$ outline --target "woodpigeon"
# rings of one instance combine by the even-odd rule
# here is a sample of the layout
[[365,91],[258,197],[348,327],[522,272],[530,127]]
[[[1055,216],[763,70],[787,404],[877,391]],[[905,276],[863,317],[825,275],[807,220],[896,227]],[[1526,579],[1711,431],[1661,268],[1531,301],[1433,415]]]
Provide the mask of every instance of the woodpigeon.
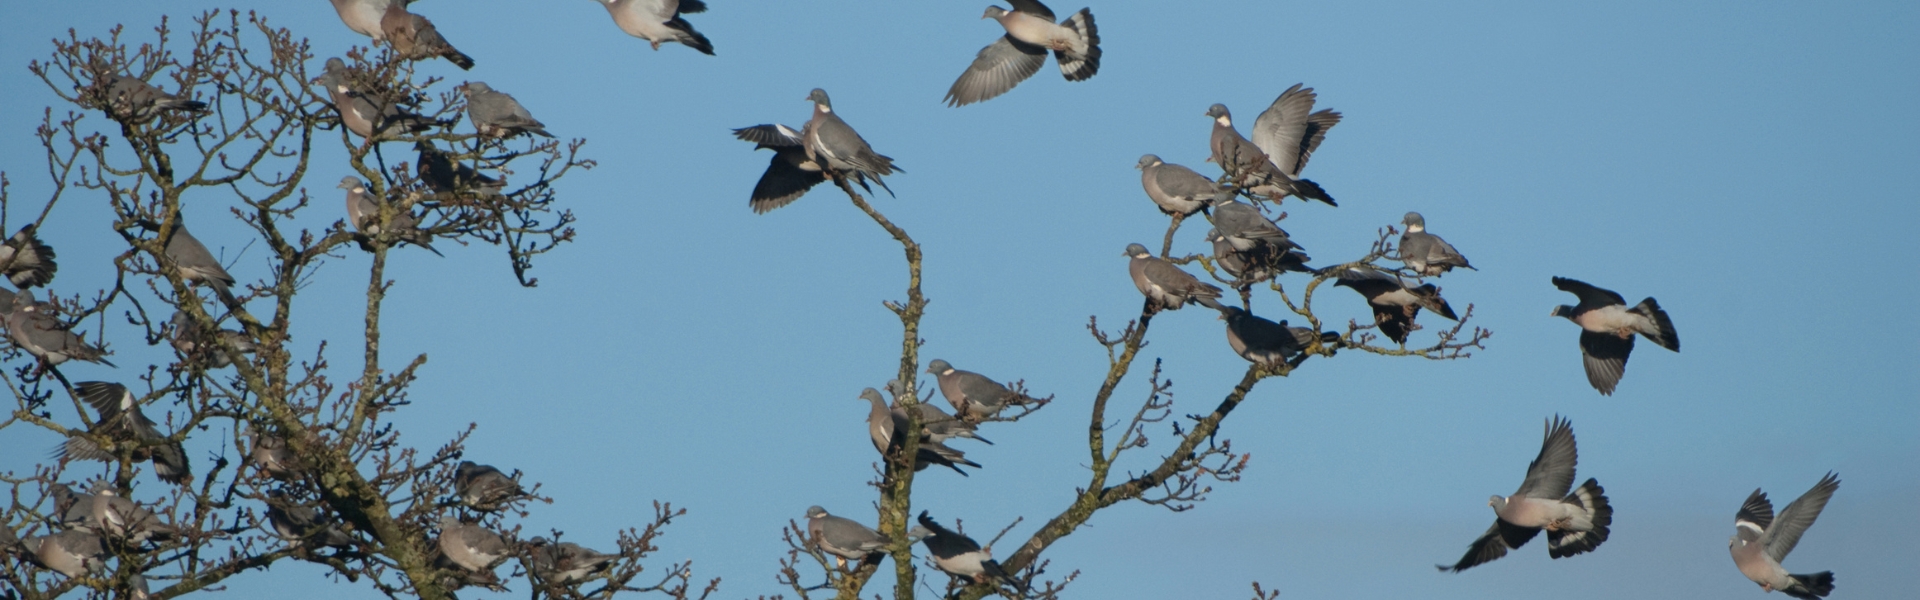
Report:
[[1237,251],[1253,251],[1261,243],[1269,244],[1285,250],[1304,249],[1291,240],[1289,235],[1252,205],[1234,200],[1232,193],[1221,193],[1213,198],[1211,216],[1214,227]]
[[1037,72],[1044,63],[1046,52],[1052,51],[1065,79],[1069,81],[1081,81],[1092,77],[1098,70],[1101,53],[1098,31],[1089,9],[1084,8],[1058,24],[1053,12],[1037,0],[1007,0],[1013,11],[989,5],[982,18],[993,18],[1007,31],[1004,36],[979,51],[975,59],[951,87],[945,99],[949,106],[961,106],[990,99],[1005,93]]
[[266,516],[276,535],[294,545],[314,547],[351,548],[354,539],[317,508],[301,504],[280,488],[267,491]]
[[1457,267],[1477,270],[1450,244],[1441,238],[1425,232],[1424,216],[1417,212],[1408,212],[1402,219],[1407,231],[1401,236],[1399,252],[1402,262],[1417,274],[1430,277],[1439,276]]
[[1142,171],[1142,185],[1149,198],[1165,213],[1171,216],[1182,217],[1190,216],[1209,204],[1221,190],[1213,181],[1184,166],[1165,163],[1158,155],[1146,154],[1139,159],[1136,168]]
[[1790,574],[1780,564],[1794,548],[1802,535],[1815,521],[1839,485],[1838,476],[1830,471],[1812,488],[1775,515],[1772,506],[1765,493],[1758,489],[1751,493],[1736,515],[1736,535],[1729,540],[1730,554],[1742,574],[1768,592],[1780,591],[1794,598],[1810,600],[1827,596],[1834,588],[1834,576],[1830,570],[1811,574]]
[[1557,416],[1549,422],[1541,451],[1530,465],[1525,480],[1511,497],[1492,496],[1488,502],[1497,514],[1496,523],[1474,542],[1467,553],[1454,566],[1436,565],[1442,571],[1457,572],[1505,556],[1509,549],[1518,549],[1545,528],[1548,533],[1549,557],[1556,559],[1592,551],[1607,540],[1612,510],[1601,486],[1592,477],[1573,490],[1577,454],[1575,440],[1569,421]]
[[0,274],[4,274],[15,286],[23,289],[44,286],[52,280],[57,270],[54,250],[38,238],[34,225],[30,224],[21,229],[0,246]]
[[1611,395],[1621,379],[1637,333],[1662,347],[1678,353],[1681,344],[1670,318],[1651,296],[1631,308],[1627,307],[1623,297],[1617,293],[1569,278],[1553,277],[1552,282],[1558,289],[1575,294],[1580,299],[1577,306],[1560,305],[1554,308],[1549,316],[1565,317],[1583,328],[1579,340],[1585,370],[1590,384],[1603,395]]
[[1280,365],[1312,346],[1316,341],[1329,347],[1339,342],[1339,334],[1331,332],[1321,333],[1308,328],[1290,327],[1285,319],[1277,323],[1253,314],[1237,306],[1222,306],[1220,319],[1226,321],[1226,335],[1230,346],[1236,354],[1253,363],[1271,367]]
[[345,127],[364,138],[389,138],[405,134],[426,131],[435,123],[432,119],[403,110],[395,103],[354,87],[344,61],[337,58],[330,58],[319,81],[328,91],[331,100],[338,112]]
[[[396,0],[330,0],[333,6],[344,24],[351,30],[370,37],[377,41],[384,39],[384,31],[382,27],[382,20],[390,4],[394,4]],[[400,0],[401,5],[406,2]]]
[[[121,384],[97,381],[85,381],[75,385],[79,397],[100,415],[88,433],[111,438],[119,444],[140,444],[131,456],[135,462],[152,459],[156,476],[164,481],[184,485],[190,482],[192,476],[188,458],[181,443],[167,441],[169,437],[158,430],[157,425],[142,412],[138,398]],[[61,461],[71,460],[118,461],[118,456],[103,449],[89,438],[74,433],[55,452]]]
[[[356,230],[371,235],[379,235],[381,231],[379,222],[380,214],[380,204],[370,192],[365,182],[354,176],[344,176],[337,188],[348,190],[345,199],[349,221]],[[439,251],[430,245],[431,236],[418,228],[419,218],[408,212],[396,212],[391,221],[397,240],[419,246],[441,256]]]
[[511,552],[507,543],[499,534],[477,525],[463,523],[451,516],[445,516],[440,520],[441,530],[437,539],[437,546],[448,561],[468,571],[489,572],[508,558]]
[[[899,432],[906,431],[910,422],[904,410],[897,408],[890,408],[878,391],[872,388],[865,388],[859,397],[870,402],[871,407],[868,419],[870,437],[877,451],[885,458],[897,451],[903,438],[896,437]],[[914,466],[916,472],[936,464],[948,467],[965,476],[969,476],[959,465],[981,468],[981,465],[965,458],[965,453],[933,440],[923,432],[919,440]]]
[[490,137],[509,138],[525,133],[531,133],[550,138],[555,137],[544,129],[544,124],[537,120],[511,95],[494,90],[484,82],[474,81],[457,87],[467,98],[467,113],[470,120],[481,135]]
[[702,13],[708,9],[703,0],[594,0],[604,5],[620,29],[631,36],[647,40],[656,52],[662,43],[677,42],[708,55],[714,55],[712,43],[679,15]]
[[955,415],[975,422],[995,416],[1008,405],[1021,403],[1023,398],[998,382],[977,373],[956,369],[943,359],[933,359],[926,372],[936,376],[938,386],[942,394],[955,409]]
[[97,78],[94,85],[104,93],[101,109],[111,118],[125,124],[144,123],[169,110],[181,110],[193,112],[204,112],[208,105],[203,102],[181,98],[163,91],[141,79],[110,73],[97,71]]
[[817,549],[834,556],[839,567],[845,568],[847,561],[861,562],[869,555],[883,550],[893,542],[884,535],[855,521],[829,514],[824,508],[816,505],[808,508],[806,513],[808,535]]
[[1365,297],[1374,314],[1374,320],[1381,332],[1396,343],[1404,344],[1422,307],[1447,319],[1458,321],[1458,317],[1440,294],[1440,289],[1431,284],[1411,285],[1397,275],[1366,267],[1350,267],[1338,273],[1335,285],[1350,287]]
[[475,62],[468,56],[454,48],[437,30],[428,18],[409,12],[405,7],[406,1],[394,1],[388,4],[379,23],[386,41],[401,59],[415,61],[438,57],[445,58],[463,70],[470,70]]
[[78,577],[104,568],[104,560],[108,555],[101,538],[90,532],[74,529],[70,529],[49,535],[29,537],[21,541],[27,552],[23,557],[43,568],[58,572],[70,578]]
[[811,119],[803,131],[804,148],[809,159],[831,171],[850,176],[871,194],[865,180],[870,177],[891,195],[893,194],[880,176],[906,171],[894,165],[891,158],[874,152],[865,140],[836,114],[826,91],[815,87],[807,98],[814,103],[815,109]]
[[248,459],[260,472],[274,479],[286,481],[296,479],[302,470],[297,459],[287,447],[285,439],[276,435],[265,433],[257,427],[249,427],[248,435],[252,438]]
[[170,344],[188,361],[199,361],[207,367],[216,369],[230,366],[234,361],[222,344],[233,347],[240,354],[251,354],[257,351],[257,345],[248,335],[241,331],[217,328],[210,334],[198,327],[184,311],[176,310],[170,321],[171,335]]
[[138,544],[150,539],[167,540],[177,537],[181,532],[177,527],[163,522],[157,515],[129,499],[119,496],[111,485],[103,481],[98,483],[93,494],[78,494],[67,491],[71,498],[71,507],[62,511],[62,520],[69,528],[82,529],[103,536]]
[[621,555],[601,553],[571,542],[552,543],[543,537],[536,537],[525,544],[526,550],[523,560],[528,565],[528,571],[546,583],[563,585],[577,583],[603,576],[615,566],[614,561]]
[[992,445],[993,443],[977,434],[977,426],[948,413],[937,406],[927,402],[917,402],[916,406],[924,431],[931,442],[940,443],[953,438],[966,438]]
[[465,164],[456,163],[446,154],[440,151],[429,142],[422,140],[415,143],[418,154],[416,169],[417,177],[431,190],[439,194],[451,195],[463,192],[471,192],[483,196],[500,196],[503,186],[499,180],[482,174]]
[[230,286],[236,283],[235,278],[226,271],[205,245],[192,235],[182,221],[175,227],[163,250],[166,257],[173,262],[181,277],[190,284],[197,283],[208,286],[226,303],[233,304]]
[[493,466],[477,464],[471,461],[463,461],[457,466],[454,479],[456,494],[462,503],[471,508],[484,511],[498,511],[506,504],[525,495],[516,478],[510,477]]
[[17,346],[39,359],[45,366],[55,366],[71,359],[116,366],[104,358],[105,350],[88,344],[79,336],[67,330],[65,325],[49,313],[51,305],[36,303],[30,290],[22,290],[15,295],[11,312],[6,319],[8,334]]
[[1258,240],[1250,250],[1243,251],[1235,248],[1232,242],[1216,228],[1208,230],[1204,239],[1212,244],[1214,261],[1219,266],[1243,285],[1265,280],[1284,272],[1313,272],[1305,263],[1311,258],[1298,250],[1297,244],[1277,245]]
[[1254,192],[1277,200],[1288,195],[1321,201],[1331,205],[1338,205],[1317,183],[1298,177],[1311,154],[1323,140],[1326,132],[1340,121],[1342,114],[1331,110],[1312,111],[1316,96],[1313,89],[1296,84],[1284,92],[1255,121],[1252,140],[1248,141],[1233,128],[1230,113],[1224,105],[1214,104],[1205,115],[1215,119],[1211,142],[1214,162],[1218,163],[1242,185]]
[[1191,301],[1216,309],[1221,306],[1217,301],[1221,294],[1220,288],[1203,282],[1169,262],[1154,256],[1142,244],[1132,243],[1127,246],[1125,255],[1130,257],[1129,272],[1138,290],[1148,299],[1153,311],[1179,309]]
[[772,149],[775,153],[768,167],[757,183],[750,197],[750,206],[757,215],[787,205],[826,179],[820,168],[809,156],[804,147],[804,132],[779,124],[763,124],[732,130],[736,138],[755,143],[756,149]]
[[994,559],[990,548],[984,548],[971,538],[942,526],[930,517],[925,510],[916,517],[919,524],[909,536],[920,538],[928,551],[935,568],[950,575],[966,578],[976,583],[999,582],[1015,583]]

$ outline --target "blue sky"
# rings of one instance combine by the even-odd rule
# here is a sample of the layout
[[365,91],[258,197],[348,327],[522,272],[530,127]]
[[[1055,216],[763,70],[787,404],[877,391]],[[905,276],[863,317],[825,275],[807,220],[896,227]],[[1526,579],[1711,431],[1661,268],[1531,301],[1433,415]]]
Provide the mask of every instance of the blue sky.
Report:
[[[768,215],[752,215],[745,199],[769,156],[729,137],[728,128],[807,119],[809,88],[827,88],[846,121],[906,170],[875,203],[926,247],[924,355],[1059,396],[1034,418],[982,430],[997,446],[964,446],[985,467],[967,478],[930,471],[919,479],[915,504],[988,533],[1022,516],[1006,547],[1058,512],[1084,477],[1086,412],[1106,363],[1084,328],[1089,314],[1116,328],[1140,307],[1119,252],[1128,242],[1157,242],[1167,223],[1140,191],[1134,161],[1146,152],[1206,172],[1207,105],[1223,102],[1247,120],[1296,81],[1318,89],[1321,106],[1346,113],[1305,172],[1342,202],[1339,208],[1288,203],[1286,227],[1320,264],[1360,257],[1379,229],[1415,209],[1480,268],[1438,280],[1457,309],[1470,303],[1495,337],[1470,361],[1432,362],[1346,353],[1261,385],[1221,433],[1254,458],[1245,478],[1184,515],[1138,504],[1113,507],[1048,552],[1056,575],[1080,570],[1073,597],[1245,597],[1253,579],[1289,597],[1610,598],[1629,593],[1698,598],[1758,598],[1724,551],[1734,510],[1758,486],[1783,505],[1833,469],[1844,479],[1837,496],[1785,565],[1795,571],[1835,570],[1840,598],[1906,597],[1920,549],[1897,533],[1918,529],[1920,321],[1899,301],[1918,293],[1910,249],[1920,190],[1910,172],[1920,158],[1920,7],[1911,3],[1617,2],[1604,5],[1248,2],[1093,5],[1106,55],[1096,78],[1070,85],[1050,66],[1002,98],[954,110],[939,101],[950,83],[1000,29],[977,18],[985,3],[721,2],[688,19],[715,42],[716,58],[672,44],[657,52],[620,32],[594,3],[472,0],[415,5],[479,65],[471,73],[429,62],[425,72],[487,83],[516,97],[561,137],[584,137],[600,168],[568,178],[561,192],[581,220],[579,241],[539,262],[539,289],[519,289],[495,248],[445,245],[446,259],[404,250],[393,267],[385,357],[431,357],[398,423],[416,446],[431,447],[476,421],[469,458],[526,472],[557,500],[524,522],[605,549],[657,499],[690,509],[662,541],[658,562],[692,558],[698,577],[723,576],[722,598],[772,594],[782,526],[813,504],[871,523],[873,457],[857,392],[892,377],[898,322],[879,304],[905,288],[898,246],[829,187]],[[1580,477],[1598,477],[1617,508],[1612,539],[1591,555],[1549,561],[1541,543],[1460,575],[1435,574],[1491,522],[1486,496],[1512,493],[1551,414],[1570,416],[1581,447]],[[24,69],[70,27],[92,37],[121,22],[142,42],[161,13],[184,17],[199,4],[118,2],[10,6],[0,24],[0,165],[14,182],[15,219],[48,196],[44,159],[30,134],[53,96]],[[1642,344],[1615,396],[1599,397],[1580,374],[1576,327],[1547,313],[1573,298],[1548,283],[1557,274],[1662,303],[1686,343],[1679,355]],[[1181,414],[1210,409],[1244,371],[1210,312],[1187,310],[1156,319],[1144,359],[1164,358]],[[352,372],[366,257],[351,253],[320,272],[302,300],[297,343],[334,339],[333,368]],[[107,286],[116,244],[101,197],[67,198],[43,234],[60,251],[63,294]],[[313,41],[319,61],[362,43],[323,1],[250,6]],[[234,594],[372,598],[367,588],[325,585],[316,568],[289,564],[231,579]],[[232,258],[246,231],[221,217],[230,200],[209,194],[188,205],[199,238]],[[316,230],[332,223],[345,152],[324,146],[308,183],[320,206],[301,221]],[[114,329],[117,369],[73,366],[76,378],[125,378],[165,355]],[[13,427],[0,435],[0,468],[23,469],[58,440]],[[1329,288],[1316,304],[1334,322],[1368,315],[1357,294]],[[1123,468],[1145,468],[1171,440],[1164,430]],[[1201,252],[1204,226],[1187,226],[1175,251]],[[256,247],[232,271],[243,279],[265,274]],[[1116,398],[1137,403],[1146,387],[1136,376]],[[196,439],[189,452],[202,463],[218,443]],[[1259,295],[1254,312],[1277,317],[1275,297]]]

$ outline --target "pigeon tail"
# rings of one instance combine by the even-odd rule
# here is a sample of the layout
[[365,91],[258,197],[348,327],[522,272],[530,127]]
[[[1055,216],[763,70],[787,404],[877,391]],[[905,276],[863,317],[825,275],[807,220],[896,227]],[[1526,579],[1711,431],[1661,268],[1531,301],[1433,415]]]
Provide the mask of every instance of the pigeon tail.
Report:
[[474,60],[469,56],[448,45],[440,56],[448,60],[463,70],[470,70],[475,64]]
[[[693,29],[691,25],[684,20],[676,16],[673,20],[666,22],[667,27],[677,30],[683,34],[677,41],[704,54],[711,56],[715,54],[710,40],[700,33]],[[680,13],[689,12],[681,9]],[[683,2],[682,9],[686,6]],[[700,6],[704,11],[704,5]]]
[[1292,194],[1301,198],[1321,201],[1331,206],[1337,206],[1335,200],[1318,184],[1310,180],[1302,178],[1293,181]]
[[1780,591],[1792,597],[1804,600],[1815,600],[1829,595],[1834,588],[1834,579],[1832,571],[1825,571],[1813,574],[1789,574],[1793,584]]
[[1675,352],[1680,351],[1680,343],[1675,329],[1669,317],[1653,297],[1648,297],[1629,311],[1646,316],[1652,320],[1657,328],[1657,332],[1641,331],[1648,339],[1663,347]]
[[1066,81],[1082,81],[1090,78],[1097,73],[1102,52],[1099,46],[1100,41],[1094,20],[1089,8],[1084,8],[1072,15],[1062,24],[1076,33],[1084,43],[1086,50],[1082,53],[1072,53],[1056,50],[1055,57]]
[[1584,531],[1563,529],[1548,530],[1549,553],[1551,558],[1567,557],[1591,551],[1606,541],[1609,535],[1612,509],[1602,487],[1593,478],[1589,479],[1565,497],[1562,502],[1581,507],[1586,513],[1590,528]]
[[181,99],[162,100],[157,105],[158,108],[184,110],[198,112],[206,110],[208,106],[206,103],[198,101]]

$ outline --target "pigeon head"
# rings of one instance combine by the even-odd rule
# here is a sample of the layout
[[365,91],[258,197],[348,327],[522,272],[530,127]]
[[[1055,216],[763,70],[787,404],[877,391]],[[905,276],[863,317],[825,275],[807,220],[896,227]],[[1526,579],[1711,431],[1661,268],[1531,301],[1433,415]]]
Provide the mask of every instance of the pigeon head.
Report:
[[1508,503],[1508,498],[1496,495],[1490,497],[1488,505],[1493,508],[1497,512],[1503,510]]
[[1223,305],[1220,309],[1220,315],[1217,320],[1232,321],[1246,314],[1245,310],[1239,307],[1227,305]]
[[1402,223],[1407,226],[1409,232],[1418,232],[1424,230],[1424,218],[1419,212],[1408,212],[1404,217]]
[[863,389],[859,396],[860,399],[884,405],[885,403],[884,397],[874,388],[869,387]]
[[806,512],[806,517],[809,519],[815,519],[828,516],[827,512],[823,507],[816,505],[809,507]]
[[470,97],[476,93],[484,93],[492,91],[490,87],[483,82],[473,81],[457,87]]
[[909,543],[915,542],[935,535],[934,532],[924,526],[917,525],[908,531],[908,535]]
[[1140,258],[1150,257],[1151,253],[1142,245],[1138,243],[1131,243],[1126,248],[1124,255],[1129,257]]
[[982,19],[992,18],[994,19],[998,19],[1003,17],[1010,12],[998,6],[990,6],[985,9]]
[[1563,317],[1573,321],[1575,314],[1575,307],[1567,305],[1560,305],[1553,308],[1549,315],[1552,317]]
[[823,89],[815,88],[808,95],[807,99],[815,103],[817,106],[831,110],[831,102],[827,94]]
[[1221,120],[1226,120],[1230,122],[1231,117],[1227,108],[1222,104],[1215,103],[1211,106],[1204,115],[1206,116]]
[[351,176],[347,176],[342,179],[337,187],[340,189],[346,189],[350,190],[358,188],[363,188],[367,186],[358,178]]
[[1156,155],[1152,154],[1146,154],[1140,158],[1136,166],[1137,169],[1144,169],[1148,167],[1163,163],[1162,159]]
[[935,359],[930,362],[926,372],[937,375],[944,374],[955,369],[947,362],[941,359]]
[[21,290],[13,297],[13,309],[17,311],[22,310],[30,310],[35,305],[31,290]]
[[1210,228],[1206,233],[1204,237],[1204,241],[1213,242],[1224,240],[1224,236],[1221,235],[1216,228]]

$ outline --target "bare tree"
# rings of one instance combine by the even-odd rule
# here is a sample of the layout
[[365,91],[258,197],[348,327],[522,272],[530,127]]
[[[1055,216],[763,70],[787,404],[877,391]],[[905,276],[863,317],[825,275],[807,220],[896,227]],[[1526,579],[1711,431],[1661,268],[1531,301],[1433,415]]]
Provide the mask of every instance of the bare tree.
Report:
[[[10,305],[11,370],[0,375],[17,403],[0,428],[40,428],[67,438],[58,459],[33,471],[0,476],[10,488],[0,562],[9,597],[37,599],[69,595],[167,598],[218,586],[228,577],[289,559],[324,565],[335,579],[362,583],[390,597],[448,598],[463,585],[500,586],[495,566],[517,556],[510,578],[526,575],[535,597],[609,597],[626,590],[705,598],[719,582],[696,585],[687,562],[648,567],[659,535],[684,510],[656,502],[653,520],[620,531],[617,552],[590,553],[550,531],[537,542],[515,522],[549,499],[501,473],[503,494],[483,503],[451,491],[475,482],[457,472],[469,430],[432,448],[415,446],[390,423],[427,357],[382,357],[382,307],[388,297],[390,260],[437,260],[409,246],[500,247],[517,282],[532,287],[534,260],[573,239],[573,216],[561,203],[561,180],[595,164],[580,154],[584,141],[519,141],[460,132],[464,101],[384,48],[349,52],[344,79],[318,88],[319,64],[306,41],[252,13],[212,11],[181,32],[163,19],[150,42],[134,44],[117,28],[104,38],[55,40],[52,57],[30,67],[69,108],[48,109],[38,133],[55,190],[0,254],[0,273],[24,272],[38,259],[47,278],[13,278],[23,297]],[[105,201],[126,247],[111,260],[113,286],[88,294],[28,294],[51,278],[53,254],[35,236],[65,203]],[[296,301],[317,270],[357,251],[369,254],[363,335],[356,345],[364,367],[342,375],[331,367],[328,340],[294,342],[288,331],[314,303]],[[138,381],[70,383],[58,364],[67,358],[109,360],[91,351],[137,343],[172,346],[171,363],[127,368]],[[340,205],[308,196],[310,174],[332,198],[333,179],[351,169],[379,209],[354,221],[325,217],[321,231],[295,225],[308,212],[337,216]],[[253,233],[251,240],[216,240],[244,257],[222,265],[189,232],[186,217],[218,219],[215,204]],[[347,100],[393,109],[370,140],[344,126],[334,83],[351,90]],[[188,437],[216,436],[240,461],[221,454],[198,465],[179,449]],[[314,165],[315,145],[343,145],[347,164]],[[0,176],[0,206],[15,206]],[[389,154],[406,143],[415,155]],[[68,262],[67,270],[104,267]]]

